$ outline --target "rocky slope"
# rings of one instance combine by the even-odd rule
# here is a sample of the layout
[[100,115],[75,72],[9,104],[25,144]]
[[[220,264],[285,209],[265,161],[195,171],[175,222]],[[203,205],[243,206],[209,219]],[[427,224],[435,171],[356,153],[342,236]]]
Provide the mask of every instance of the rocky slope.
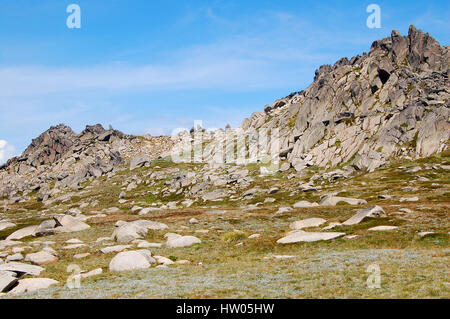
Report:
[[249,118],[244,120],[241,127],[244,131],[277,128],[281,130],[279,141],[269,140],[266,148],[271,148],[270,143],[280,142],[282,150],[281,154],[286,156],[290,163],[299,171],[308,166],[331,167],[344,163],[348,163],[359,169],[373,170],[395,156],[414,158],[427,156],[447,149],[450,132],[449,113],[450,99],[450,50],[448,46],[442,46],[429,35],[411,26],[407,36],[403,36],[397,31],[393,31],[391,37],[374,42],[368,54],[359,55],[350,59],[344,58],[332,65],[323,65],[316,71],[314,82],[304,91],[294,93],[265,107],[264,112],[255,113]]
[[[409,36],[403,38],[395,31],[391,37],[374,43],[369,54],[321,67],[309,88],[280,100],[244,121],[240,129],[208,132],[198,129],[176,137],[146,137],[127,135],[111,128],[106,130],[100,125],[88,126],[79,135],[63,124],[53,127],[34,140],[22,155],[0,167],[0,227],[0,297],[77,298],[250,298],[437,298],[450,298],[448,274],[450,181],[449,118],[448,47],[442,47],[428,35],[411,27]],[[252,158],[250,149],[224,145],[220,139],[224,132],[248,134],[249,141],[267,149],[280,141],[282,163],[273,174],[266,174],[267,163]],[[193,150],[195,161],[173,161],[168,155],[184,146],[186,141]],[[368,289],[366,280],[374,266],[381,270],[382,277],[380,289]],[[248,155],[240,165],[221,157],[219,147]],[[282,135],[270,134],[267,140],[254,140],[254,131],[278,128]],[[69,283],[78,277],[83,289],[71,289]],[[202,134],[209,143],[199,144],[195,137]],[[202,151],[203,161],[195,157],[195,150]]]
[[[284,172],[292,167],[299,172],[310,166],[329,168],[339,166],[353,169],[373,171],[393,157],[411,159],[427,156],[447,150],[450,133],[449,111],[450,105],[450,88],[449,75],[450,51],[448,46],[442,46],[429,35],[411,26],[407,36],[402,36],[398,31],[393,31],[391,37],[374,42],[368,54],[359,55],[350,59],[344,58],[334,64],[321,66],[316,72],[313,83],[303,91],[294,93],[265,107],[264,112],[259,112],[244,120],[240,128],[226,131],[233,133],[242,132],[250,137],[255,131],[279,129],[280,135],[269,135],[265,141],[257,141],[262,149],[273,149],[275,145],[280,145],[279,155],[284,162],[281,168]],[[6,197],[12,202],[26,200],[28,194],[34,191],[39,193],[38,200],[45,200],[67,188],[80,189],[83,182],[106,175],[110,178],[120,169],[128,167],[132,169],[148,164],[151,159],[168,155],[175,143],[170,137],[148,138],[127,135],[113,129],[105,130],[101,125],[87,126],[83,132],[76,134],[68,127],[61,124],[48,130],[35,139],[22,155],[9,161],[0,168],[0,197]],[[203,148],[203,161],[208,163],[222,145],[216,140]],[[218,177],[219,181],[233,179],[233,171],[230,175]],[[189,194],[205,188],[201,182]],[[194,143],[195,132],[191,132],[188,143]],[[245,153],[249,159],[250,146],[246,146]]]
[[114,176],[118,169],[136,155],[145,154],[144,160],[141,157],[141,164],[159,156],[170,149],[171,139],[167,137],[139,137],[125,134],[111,128],[107,131],[99,124],[88,126],[79,134],[74,133],[70,127],[60,124],[49,129],[33,140],[21,156],[12,159],[0,167],[0,197],[8,197],[11,202],[24,201],[28,199],[27,195],[34,191],[39,192],[38,201],[45,200],[67,188],[78,190],[83,182],[106,175],[109,177]]

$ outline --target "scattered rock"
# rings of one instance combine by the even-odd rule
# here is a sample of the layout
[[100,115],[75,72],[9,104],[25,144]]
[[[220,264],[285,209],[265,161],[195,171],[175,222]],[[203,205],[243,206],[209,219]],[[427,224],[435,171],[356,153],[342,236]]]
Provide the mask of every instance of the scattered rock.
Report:
[[327,222],[325,221],[327,220],[320,218],[308,218],[310,219],[306,219],[299,221],[294,222],[290,224],[290,228],[294,230],[300,230],[304,228],[317,227]]
[[25,258],[25,261],[31,262],[32,264],[37,265],[46,265],[58,262],[59,260],[57,257],[46,251],[39,251],[41,252],[27,254]]
[[12,294],[19,294],[28,292],[32,292],[37,290],[46,289],[53,285],[58,284],[59,282],[55,280],[47,278],[29,278],[27,279],[22,279],[18,281],[18,285],[12,289],[9,293]]
[[128,251],[124,252],[119,252],[111,261],[109,265],[109,271],[124,271],[140,269],[145,269],[150,267],[150,264],[145,256],[137,251]]
[[364,209],[358,210],[358,213],[343,223],[345,225],[353,225],[358,224],[367,218],[382,218],[387,217],[386,213],[385,212],[381,207],[377,206],[372,206]]
[[278,240],[277,243],[281,244],[285,244],[301,242],[311,242],[334,239],[345,235],[345,233],[331,232],[307,232],[300,230],[296,230],[291,232],[286,236]]

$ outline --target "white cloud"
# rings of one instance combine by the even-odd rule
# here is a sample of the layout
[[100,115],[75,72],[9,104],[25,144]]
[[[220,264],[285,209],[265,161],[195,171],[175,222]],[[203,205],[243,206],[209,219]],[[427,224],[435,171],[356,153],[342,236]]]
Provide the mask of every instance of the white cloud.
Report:
[[15,155],[15,150],[14,146],[8,143],[7,141],[3,140],[0,139],[0,164],[2,164]]

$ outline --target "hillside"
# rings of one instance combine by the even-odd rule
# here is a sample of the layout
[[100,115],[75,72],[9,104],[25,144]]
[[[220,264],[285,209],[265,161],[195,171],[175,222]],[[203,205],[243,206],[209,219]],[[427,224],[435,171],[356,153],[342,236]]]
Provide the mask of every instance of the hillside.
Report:
[[[35,139],[23,153],[0,167],[0,256],[0,297],[41,298],[432,298],[450,298],[450,285],[448,278],[450,221],[448,211],[450,200],[450,116],[449,47],[441,45],[429,35],[411,26],[406,37],[393,30],[391,37],[374,42],[368,53],[320,67],[310,87],[278,100],[243,121],[239,128],[207,132],[199,128],[171,137],[134,136],[97,124],[77,133],[64,124],[52,127]],[[381,287],[369,289],[366,282],[374,266],[381,270]],[[252,157],[253,141],[261,150],[275,150],[269,163],[260,157]],[[187,146],[190,160],[174,162],[171,155]],[[66,283],[74,269],[83,289],[71,289]],[[227,157],[227,148],[233,155],[244,154],[243,163]],[[235,136],[245,136],[248,145],[235,145]],[[254,140],[255,133],[268,132],[264,139]],[[201,145],[195,137],[200,135],[204,138]],[[201,151],[201,160],[195,157],[196,151]]]

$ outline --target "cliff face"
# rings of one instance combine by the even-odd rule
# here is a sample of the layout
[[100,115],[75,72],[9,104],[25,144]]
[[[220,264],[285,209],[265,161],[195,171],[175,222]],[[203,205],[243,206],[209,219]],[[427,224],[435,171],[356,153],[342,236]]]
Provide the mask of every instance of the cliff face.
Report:
[[280,143],[283,153],[298,172],[307,166],[331,167],[344,163],[349,163],[359,169],[373,170],[394,156],[404,156],[413,158],[427,156],[446,149],[450,132],[449,114],[450,98],[449,70],[450,56],[449,46],[443,47],[429,35],[411,26],[408,36],[403,36],[397,31],[393,31],[391,37],[374,42],[368,54],[359,55],[350,59],[344,58],[334,64],[321,66],[316,72],[314,81],[306,90],[298,92],[265,107],[264,112],[254,113],[249,119],[245,119],[240,127],[244,130],[279,127],[281,131]]

